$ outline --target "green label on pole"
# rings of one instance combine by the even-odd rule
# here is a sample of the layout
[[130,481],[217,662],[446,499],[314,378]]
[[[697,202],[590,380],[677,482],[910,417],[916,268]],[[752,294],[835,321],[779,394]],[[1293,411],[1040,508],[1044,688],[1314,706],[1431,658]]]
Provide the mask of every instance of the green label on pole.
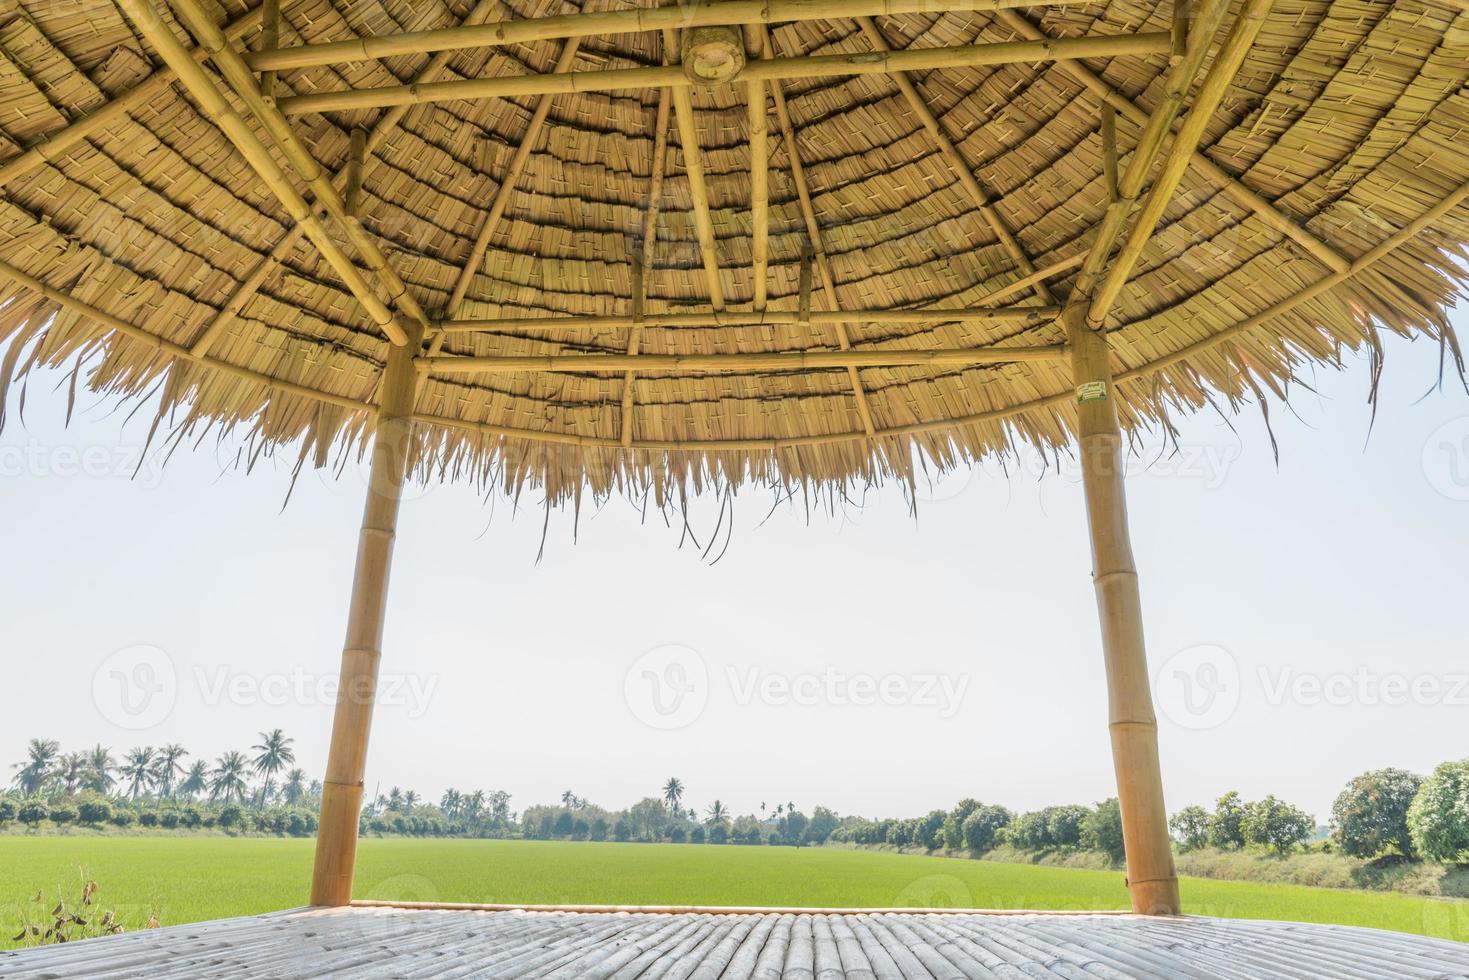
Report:
[[1076,387],[1076,396],[1078,404],[1105,400],[1107,396],[1107,382],[1098,380],[1086,382]]

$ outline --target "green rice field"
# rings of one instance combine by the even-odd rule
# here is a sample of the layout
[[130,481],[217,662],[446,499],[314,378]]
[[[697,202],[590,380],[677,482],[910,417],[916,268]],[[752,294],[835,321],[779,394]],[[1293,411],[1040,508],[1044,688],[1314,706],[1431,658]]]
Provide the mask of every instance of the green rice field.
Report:
[[[1128,906],[1121,873],[838,849],[475,840],[366,839],[361,843],[356,898],[428,901],[855,907],[958,907],[1056,909],[1116,909]],[[313,841],[297,839],[198,837],[20,836],[0,836],[0,946],[9,943],[37,891],[52,905],[59,893],[74,901],[86,880],[97,881],[99,906],[116,909],[131,929],[153,916],[166,925],[296,907],[306,902]],[[1360,925],[1469,941],[1469,901],[1426,898],[1401,894],[1184,878],[1185,911],[1206,915]]]

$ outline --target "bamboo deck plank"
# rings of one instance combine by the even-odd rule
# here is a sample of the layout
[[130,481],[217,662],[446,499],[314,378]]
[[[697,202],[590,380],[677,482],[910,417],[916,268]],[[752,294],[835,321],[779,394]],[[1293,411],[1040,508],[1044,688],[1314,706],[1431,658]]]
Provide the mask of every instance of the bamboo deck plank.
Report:
[[353,908],[309,909],[166,928],[53,947],[0,953],[0,976],[12,980],[53,980],[64,977],[210,980],[235,977],[468,978],[664,978],[670,980],[935,980],[1036,978],[1300,978],[1469,977],[1469,945],[1354,927],[1184,917],[1163,919],[1115,915],[886,912],[877,913],[489,911],[358,906]]

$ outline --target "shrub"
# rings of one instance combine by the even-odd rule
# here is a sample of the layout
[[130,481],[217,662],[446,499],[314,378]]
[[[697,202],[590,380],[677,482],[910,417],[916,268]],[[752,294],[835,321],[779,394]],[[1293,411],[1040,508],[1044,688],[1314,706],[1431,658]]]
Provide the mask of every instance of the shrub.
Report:
[[631,826],[625,819],[619,818],[613,826],[613,834],[615,841],[624,842],[628,841],[631,835]]
[[1081,833],[1081,843],[1083,847],[1106,854],[1115,862],[1122,862],[1125,858],[1125,851],[1120,804],[1116,798],[1111,798],[1098,804],[1095,809],[1091,810],[1082,822]]
[[1216,809],[1210,820],[1208,838],[1209,845],[1223,850],[1243,848],[1245,841],[1243,826],[1245,807],[1237,791],[1229,791],[1216,801]]
[[246,816],[243,810],[238,805],[230,804],[221,808],[215,818],[218,826],[228,829],[241,826]]
[[200,826],[203,820],[203,816],[197,808],[190,806],[180,811],[180,819],[183,826],[191,828],[196,828]]
[[0,827],[16,818],[17,812],[16,805],[11,801],[7,799],[0,799]]
[[1022,814],[1009,825],[1006,832],[1006,840],[1013,846],[1022,850],[1042,850],[1052,845],[1045,813],[1041,811]]
[[942,836],[944,848],[951,850],[959,850],[965,846],[964,829],[965,823],[971,814],[981,806],[979,802],[971,798],[966,798],[958,803],[948,814],[943,825]]
[[77,809],[79,821],[87,825],[95,825],[107,822],[112,817],[112,809],[107,800],[100,798],[85,798],[79,802]]
[[1407,820],[1414,848],[1426,860],[1444,862],[1469,862],[1469,759],[1441,764],[1422,785],[1408,811]]
[[599,817],[592,823],[590,834],[592,841],[606,841],[609,831],[609,825],[606,819]]
[[689,837],[690,842],[694,844],[701,844],[705,843],[706,837],[705,829],[701,826],[695,825],[690,832]]
[[38,801],[23,802],[17,812],[18,819],[23,823],[33,827],[49,817],[50,811],[45,803]]
[[1049,807],[1043,811],[1045,817],[1047,834],[1052,846],[1063,847],[1076,847],[1081,841],[1081,826],[1091,811],[1086,807],[1075,805]]
[[975,852],[982,853],[993,849],[999,842],[1000,832],[1010,824],[1014,818],[1012,813],[1002,806],[988,805],[981,805],[968,815],[963,826],[963,846]]
[[114,825],[121,828],[125,828],[131,825],[135,819],[135,814],[130,810],[123,808],[118,808],[111,813],[110,822]]
[[1270,795],[1264,799],[1250,804],[1246,809],[1242,821],[1242,830],[1247,843],[1267,847],[1281,854],[1287,853],[1310,838],[1315,828],[1315,821],[1309,814]]
[[686,840],[687,834],[685,828],[681,825],[677,824],[670,827],[667,832],[668,840],[673,843],[682,843]]
[[729,839],[729,826],[722,822],[714,824],[709,830],[708,839],[711,844],[726,844]]
[[1208,844],[1211,817],[1203,807],[1195,805],[1187,807],[1172,816],[1169,822],[1170,829],[1181,850],[1188,851],[1200,849]]
[[1373,858],[1392,848],[1405,857],[1414,857],[1412,837],[1408,825],[1408,812],[1423,782],[1422,777],[1403,770],[1390,768],[1365,773],[1354,778],[1335,800],[1331,815],[1332,840],[1346,854],[1362,858]]
[[159,823],[159,815],[156,811],[150,810],[142,810],[138,816],[138,822],[141,826],[150,827],[156,827]]
[[69,804],[61,803],[50,808],[50,819],[60,827],[73,822],[78,818],[78,810]]
[[179,827],[181,823],[181,814],[176,810],[171,809],[160,814],[159,819],[159,824],[166,829],[175,829]]
[[573,819],[569,811],[563,811],[555,817],[552,826],[551,833],[546,836],[567,837],[573,833],[574,825]]

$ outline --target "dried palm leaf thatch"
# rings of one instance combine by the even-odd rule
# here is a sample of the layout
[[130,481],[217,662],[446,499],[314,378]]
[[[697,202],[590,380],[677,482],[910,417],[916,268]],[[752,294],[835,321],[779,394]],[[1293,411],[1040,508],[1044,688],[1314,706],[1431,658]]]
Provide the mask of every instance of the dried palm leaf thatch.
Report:
[[[1469,11],[1452,0],[1296,0],[1195,2],[1186,46],[1168,4],[781,0],[696,5],[683,20],[627,0],[587,0],[582,8],[546,0],[282,0],[265,12],[250,0],[9,0],[0,14],[0,389],[40,366],[70,367],[88,388],[135,400],[157,395],[157,429],[184,435],[242,428],[265,450],[291,442],[315,465],[370,438],[389,345],[423,335],[412,452],[418,475],[543,488],[551,502],[625,489],[665,500],[744,481],[840,490],[1029,445],[1052,449],[1070,444],[1075,415],[1057,308],[1089,299],[1112,351],[1124,427],[1150,427],[1219,399],[1236,406],[1267,391],[1284,396],[1302,367],[1379,347],[1377,331],[1425,337],[1460,359],[1445,313],[1466,282],[1469,195]],[[679,68],[680,29],[725,22],[745,45],[745,69],[732,80],[708,85]],[[1238,66],[1218,64],[1230,25],[1260,6],[1269,10]],[[138,24],[150,11],[173,53]]]

